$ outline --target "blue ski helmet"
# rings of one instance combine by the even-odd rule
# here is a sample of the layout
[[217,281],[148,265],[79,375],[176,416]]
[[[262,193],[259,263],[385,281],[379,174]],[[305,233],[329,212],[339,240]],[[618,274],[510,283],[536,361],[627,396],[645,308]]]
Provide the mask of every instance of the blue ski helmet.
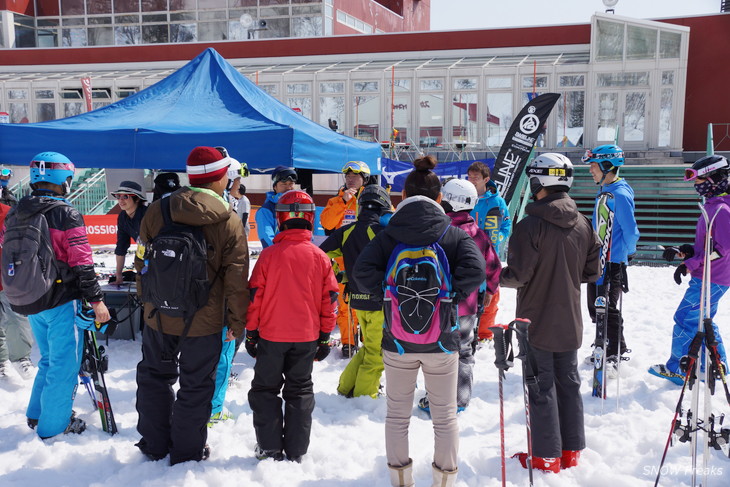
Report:
[[625,160],[623,151],[619,146],[612,144],[598,146],[592,150],[587,150],[581,161],[589,164],[594,162],[598,164],[604,174],[623,165]]
[[50,151],[37,154],[30,163],[30,185],[40,182],[45,182],[58,185],[64,188],[64,195],[70,191],[71,184],[75,170],[75,166],[67,157],[59,153]]

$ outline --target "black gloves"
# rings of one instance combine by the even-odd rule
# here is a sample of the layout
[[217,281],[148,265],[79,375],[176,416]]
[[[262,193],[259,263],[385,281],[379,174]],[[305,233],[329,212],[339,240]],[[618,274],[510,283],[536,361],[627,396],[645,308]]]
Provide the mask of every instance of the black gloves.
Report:
[[688,244],[683,244],[678,247],[674,246],[665,248],[663,252],[662,257],[669,262],[673,261],[677,253],[681,253],[684,254],[684,260],[693,257],[694,253],[694,249],[692,245]]
[[317,349],[314,357],[314,361],[321,361],[325,359],[329,355],[330,351],[330,347],[329,343],[330,337],[330,333],[320,332]]
[[259,339],[259,334],[258,330],[246,330],[245,341],[245,347],[247,352],[252,358],[256,358],[257,352],[257,346]]
[[686,276],[687,272],[687,268],[685,264],[681,263],[676,269],[674,273],[674,279],[677,284],[680,285],[682,284],[681,276]]

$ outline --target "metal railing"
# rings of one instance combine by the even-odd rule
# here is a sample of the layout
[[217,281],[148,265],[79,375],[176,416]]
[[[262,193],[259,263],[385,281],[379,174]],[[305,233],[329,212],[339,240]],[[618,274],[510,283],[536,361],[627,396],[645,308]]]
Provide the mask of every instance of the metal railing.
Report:
[[71,204],[75,206],[82,215],[101,214],[106,212],[108,204],[108,197],[105,173],[105,169],[100,169],[88,178],[80,177],[81,181],[72,191],[67,199]]

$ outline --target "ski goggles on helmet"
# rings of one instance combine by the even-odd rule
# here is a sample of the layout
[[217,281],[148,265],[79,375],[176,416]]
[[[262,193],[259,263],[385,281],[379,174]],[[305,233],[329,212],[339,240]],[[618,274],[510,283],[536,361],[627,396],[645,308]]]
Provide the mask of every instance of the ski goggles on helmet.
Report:
[[369,175],[369,169],[363,162],[357,161],[348,161],[343,167],[341,172],[345,174],[349,172],[354,172],[352,173],[359,174],[364,173],[365,175]]
[[556,177],[560,179],[566,179],[573,176],[573,169],[569,167],[565,168],[551,168],[543,167],[529,166],[525,168],[525,173],[529,176],[551,176]]
[[6,178],[4,177],[7,177],[8,178],[12,176],[12,170],[7,168],[2,168],[0,171],[0,177]]
[[690,168],[685,169],[684,176],[684,181],[692,181],[698,178],[707,178],[712,173],[718,170],[726,168],[726,163],[724,160],[720,160],[714,163],[698,169]]
[[249,176],[250,174],[250,172],[246,163],[239,163],[241,164],[240,171],[239,170],[241,178],[245,178]]
[[615,159],[624,158],[624,153],[622,152],[607,153],[601,154],[594,153],[592,150],[588,149],[582,157],[581,160],[583,163],[598,162],[605,160],[611,160]]
[[296,172],[292,169],[286,169],[279,172],[274,176],[273,181],[274,185],[280,182],[284,182],[291,181],[296,183],[298,179]]

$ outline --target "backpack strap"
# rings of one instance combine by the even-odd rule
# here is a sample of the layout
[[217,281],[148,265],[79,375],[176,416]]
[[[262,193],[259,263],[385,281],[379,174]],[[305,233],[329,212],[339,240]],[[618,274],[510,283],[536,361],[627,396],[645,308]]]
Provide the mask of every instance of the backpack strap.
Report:
[[[184,323],[184,328],[177,345],[174,350],[170,353],[164,350],[162,352],[162,361],[167,362],[174,361],[180,351],[183,342],[189,333],[195,313],[191,315],[183,317]],[[165,197],[160,200],[161,207],[161,211],[163,218],[165,227],[169,227],[175,224],[171,218],[170,197]],[[164,334],[164,332],[159,310],[155,308],[150,314],[149,317],[156,315],[159,331]],[[220,268],[209,285],[211,289],[221,275],[223,268]],[[202,228],[197,227],[196,231],[202,231]]]
[[166,197],[161,199],[161,211],[163,218],[165,228],[173,225],[172,216],[171,218],[170,197]]

